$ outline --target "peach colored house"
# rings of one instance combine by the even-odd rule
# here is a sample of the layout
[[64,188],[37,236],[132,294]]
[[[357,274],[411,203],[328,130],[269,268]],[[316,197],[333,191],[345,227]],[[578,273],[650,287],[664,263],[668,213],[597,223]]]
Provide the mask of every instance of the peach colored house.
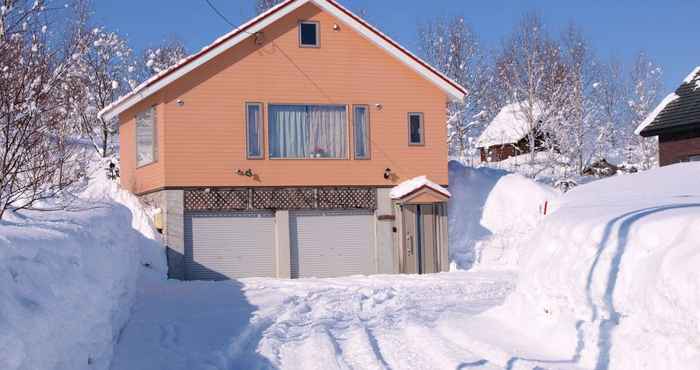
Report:
[[446,102],[464,99],[465,90],[333,0],[287,0],[217,40],[213,44],[149,80],[99,113],[105,118],[119,118],[122,185],[163,211],[159,219],[168,249],[170,276],[183,279],[211,279],[254,276],[295,277],[407,272],[413,274],[447,269],[446,195],[428,187],[416,188],[407,198],[391,199],[390,188],[420,175],[440,185],[447,186]]

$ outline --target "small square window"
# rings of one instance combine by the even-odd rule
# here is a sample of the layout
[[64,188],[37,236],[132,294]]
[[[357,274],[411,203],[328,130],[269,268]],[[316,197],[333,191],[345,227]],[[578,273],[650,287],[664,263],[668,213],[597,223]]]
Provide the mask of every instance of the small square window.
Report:
[[299,23],[299,38],[301,47],[319,47],[319,23],[311,21],[303,21]]
[[409,145],[424,145],[424,130],[423,113],[408,113],[408,127],[409,141]]

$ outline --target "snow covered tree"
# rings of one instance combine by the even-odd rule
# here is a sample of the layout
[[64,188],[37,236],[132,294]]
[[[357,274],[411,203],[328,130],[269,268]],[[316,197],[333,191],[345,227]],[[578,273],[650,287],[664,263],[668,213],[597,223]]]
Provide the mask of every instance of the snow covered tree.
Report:
[[79,36],[75,31],[76,18],[71,12],[76,6],[48,8],[43,1],[3,0],[0,10],[0,218],[9,210],[29,209],[39,201],[55,197],[81,177],[81,170],[77,155],[77,146],[73,138],[69,119],[71,90],[69,83],[69,76],[78,56],[83,52]]
[[448,140],[451,155],[466,157],[475,154],[474,144],[487,118],[495,115],[495,107],[489,106],[487,97],[493,74],[489,70],[487,64],[476,35],[462,17],[438,18],[418,26],[419,49],[422,57],[430,64],[467,89],[468,94],[463,103],[448,103]]
[[103,157],[109,157],[113,151],[113,140],[117,131],[116,120],[107,121],[98,116],[98,112],[122,95],[131,90],[136,85],[136,69],[131,50],[124,39],[115,33],[98,26],[91,29],[86,28],[82,31],[81,40],[86,51],[76,56],[76,62],[71,72],[71,83],[76,92],[71,111],[73,118],[82,136],[90,141],[97,153]]
[[558,150],[568,158],[569,169],[576,174],[580,174],[594,157],[602,157],[603,153],[598,152],[599,146],[597,142],[601,139],[599,129],[601,122],[601,111],[595,95],[595,87],[601,78],[599,66],[587,41],[579,29],[574,24],[570,24],[564,32],[561,45],[562,51],[562,59],[566,72],[566,77],[563,91],[565,99],[562,108],[562,119],[555,128],[551,131],[558,144]]
[[567,69],[562,57],[558,43],[549,37],[543,27],[541,19],[536,14],[527,14],[514,29],[510,37],[504,44],[496,60],[496,70],[498,81],[498,88],[510,103],[518,103],[520,112],[527,122],[528,128],[527,137],[531,163],[535,162],[536,141],[539,137],[545,139],[545,145],[552,149],[556,149],[555,137],[547,134],[558,129],[557,125],[561,121],[563,109],[567,98]]
[[184,58],[188,56],[186,48],[181,40],[173,37],[164,41],[163,44],[148,48],[144,51],[142,56],[143,60],[143,66],[141,69],[141,75],[139,79],[143,81],[149,78],[153,75],[161,72],[174,65]]
[[600,112],[600,122],[597,128],[597,135],[598,139],[596,142],[597,147],[596,151],[616,163],[620,163],[623,156],[622,144],[624,146],[623,134],[627,125],[625,121],[627,114],[626,99],[627,95],[626,88],[626,80],[622,65],[617,61],[613,60],[605,64],[602,64],[600,69],[601,73],[599,81],[593,84],[593,95]]
[[255,5],[255,9],[257,14],[260,14],[266,11],[276,5],[282,2],[282,0],[256,0]]
[[629,119],[627,128],[624,132],[625,138],[626,160],[630,165],[637,166],[641,169],[648,169],[658,165],[658,144],[656,138],[645,138],[633,133],[637,127],[654,109],[659,101],[662,84],[662,69],[651,60],[646,53],[640,52],[637,56],[630,72],[628,92],[628,99]]

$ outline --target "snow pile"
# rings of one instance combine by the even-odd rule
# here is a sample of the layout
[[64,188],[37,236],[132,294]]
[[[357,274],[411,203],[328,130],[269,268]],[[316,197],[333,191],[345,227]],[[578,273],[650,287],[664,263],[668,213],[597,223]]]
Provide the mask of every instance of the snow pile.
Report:
[[75,210],[50,212],[22,212],[0,222],[0,370],[36,369],[67,370],[109,368],[115,341],[129,316],[140,266],[148,265],[155,274],[163,276],[165,264],[162,249],[148,223],[147,215],[140,208],[136,199],[106,180],[103,170],[98,170],[75,206]]
[[391,189],[390,194],[391,199],[400,199],[422,188],[426,187],[434,190],[446,196],[446,197],[450,197],[451,195],[449,191],[440,185],[430,180],[428,180],[426,176],[419,176],[412,179],[403,182]]
[[[489,124],[482,133],[478,139],[476,145],[478,147],[488,147],[498,145],[516,143],[525,137],[530,132],[532,128],[522,108],[524,103],[511,103],[502,108],[493,120]],[[533,114],[538,117],[541,113],[539,108],[536,105]]]
[[450,256],[450,260],[454,262],[457,268],[467,269],[476,264],[482,267],[516,267],[520,240],[531,231],[543,217],[544,206],[547,201],[549,210],[553,210],[560,195],[556,190],[519,175],[489,168],[468,168],[456,161],[451,161],[449,165],[450,187],[453,195],[448,204]]
[[[687,162],[638,174],[613,177],[576,188],[563,197],[561,207],[542,224],[526,245],[517,291],[509,297],[506,304],[486,315],[549,347],[556,347],[560,354],[559,361],[585,368],[608,369],[696,369],[700,359],[700,223],[700,164]],[[524,361],[516,347],[514,359]]]

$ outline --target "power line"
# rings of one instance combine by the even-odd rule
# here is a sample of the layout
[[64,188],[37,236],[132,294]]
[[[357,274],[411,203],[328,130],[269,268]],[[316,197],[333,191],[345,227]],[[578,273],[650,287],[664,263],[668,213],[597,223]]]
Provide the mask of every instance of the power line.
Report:
[[209,1],[211,0],[205,0],[205,1],[212,10],[227,23],[231,26],[235,28],[237,27],[221,12]]

